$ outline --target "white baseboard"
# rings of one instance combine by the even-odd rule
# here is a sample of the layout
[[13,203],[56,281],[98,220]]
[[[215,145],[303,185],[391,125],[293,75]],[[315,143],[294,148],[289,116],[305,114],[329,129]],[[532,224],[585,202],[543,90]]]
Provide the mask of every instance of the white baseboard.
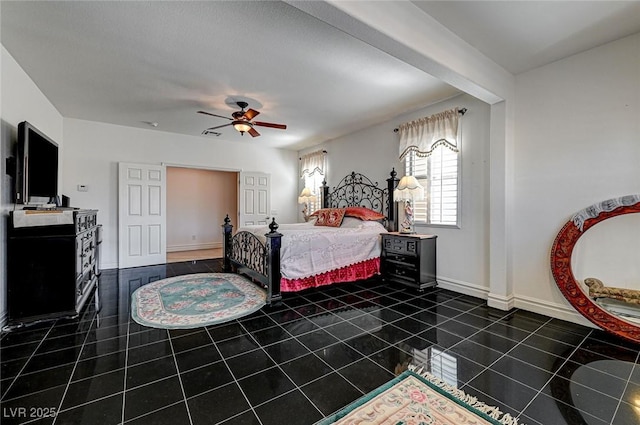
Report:
[[593,328],[597,328],[597,327],[573,308],[562,304],[539,300],[534,298],[523,296],[517,296],[515,299],[515,307],[536,313],[586,326]]
[[515,298],[513,294],[509,296],[501,296],[503,295],[489,293],[487,301],[487,306],[505,311],[508,311],[515,307]]
[[483,299],[488,299],[489,289],[485,287],[467,282],[444,277],[440,276],[437,276],[438,287],[471,296]]
[[507,297],[491,294],[489,288],[471,283],[438,276],[438,287],[471,296],[488,300],[486,305],[502,310],[507,311],[513,308],[518,308],[551,317],[594,328],[598,328],[584,317],[572,307],[557,303],[551,303],[547,301],[524,296],[515,295]]
[[222,242],[210,242],[208,243],[202,243],[186,244],[167,246],[166,252],[189,251],[194,250],[207,249],[222,248],[223,246]]

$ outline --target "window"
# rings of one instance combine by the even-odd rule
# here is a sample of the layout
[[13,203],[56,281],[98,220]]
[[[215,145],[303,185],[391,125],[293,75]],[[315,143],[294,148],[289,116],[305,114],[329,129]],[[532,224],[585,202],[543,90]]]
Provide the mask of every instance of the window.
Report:
[[425,189],[425,200],[414,202],[414,223],[421,224],[458,226],[458,210],[459,182],[458,174],[459,168],[459,153],[453,150],[444,144],[440,144],[432,150],[431,155],[425,157],[416,155],[414,151],[408,153],[405,157],[405,174],[415,176]]
[[317,210],[321,208],[321,188],[324,175],[316,172],[311,175],[304,175],[304,187],[307,187],[311,189],[313,194],[316,196],[316,200],[308,202],[308,214],[310,214]]
[[310,214],[322,207],[322,191],[321,189],[323,180],[326,178],[326,151],[322,150],[306,154],[300,157],[300,176],[304,183],[303,189],[307,188],[311,189],[312,194],[316,197],[316,200],[308,202],[307,207],[307,214]]
[[466,108],[455,108],[425,117],[399,125],[399,158],[405,160],[405,175],[413,175],[425,189],[425,201],[415,201],[413,207],[414,224],[423,224],[447,226],[459,226],[459,210],[458,206],[460,197],[459,165],[460,157],[458,143],[460,139],[459,116],[466,112]]

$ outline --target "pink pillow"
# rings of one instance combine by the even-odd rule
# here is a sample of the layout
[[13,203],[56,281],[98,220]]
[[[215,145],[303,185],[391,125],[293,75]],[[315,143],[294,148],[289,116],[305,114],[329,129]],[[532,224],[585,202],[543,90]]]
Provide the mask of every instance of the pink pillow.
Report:
[[345,215],[351,217],[355,217],[365,221],[374,221],[383,219],[386,217],[382,214],[372,210],[365,207],[347,207],[346,210]]
[[316,226],[339,227],[341,224],[345,215],[345,209],[335,208],[325,208],[317,211],[317,218],[315,223],[315,227]]

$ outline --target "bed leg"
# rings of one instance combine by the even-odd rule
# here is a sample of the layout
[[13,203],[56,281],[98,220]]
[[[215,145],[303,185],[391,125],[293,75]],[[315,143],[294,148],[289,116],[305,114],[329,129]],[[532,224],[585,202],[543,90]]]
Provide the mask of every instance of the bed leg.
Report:
[[228,273],[232,272],[231,261],[232,239],[232,233],[233,225],[230,224],[231,220],[227,214],[224,220],[223,229],[223,271]]
[[265,235],[267,239],[266,248],[266,263],[268,284],[267,285],[267,304],[271,306],[280,302],[282,298],[280,289],[281,277],[280,265],[281,233],[277,232],[278,226],[274,217],[272,221],[269,225],[270,232]]

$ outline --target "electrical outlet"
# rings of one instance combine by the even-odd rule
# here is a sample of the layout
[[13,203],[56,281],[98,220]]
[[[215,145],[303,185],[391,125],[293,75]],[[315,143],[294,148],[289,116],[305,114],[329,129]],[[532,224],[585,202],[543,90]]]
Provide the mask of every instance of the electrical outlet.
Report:
[[278,211],[274,209],[270,211],[271,216],[275,216],[278,215]]
[[88,185],[84,185],[80,184],[78,185],[77,186],[77,190],[80,192],[88,192],[89,190],[89,189]]

